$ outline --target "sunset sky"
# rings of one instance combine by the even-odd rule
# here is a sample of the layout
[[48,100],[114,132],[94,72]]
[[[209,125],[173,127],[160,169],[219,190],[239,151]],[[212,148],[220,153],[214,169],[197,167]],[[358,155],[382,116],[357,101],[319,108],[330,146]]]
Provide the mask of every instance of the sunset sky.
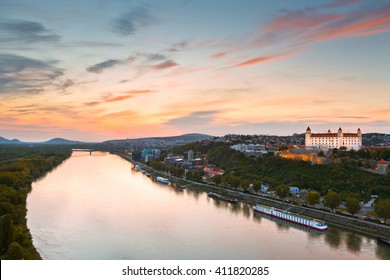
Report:
[[118,0],[66,0],[0,0],[0,136],[10,139],[17,138],[23,141],[41,141],[59,137],[76,140],[93,141],[150,136],[168,136],[194,132],[215,135],[222,135],[231,133],[288,135],[304,132],[309,125],[313,132],[335,131],[341,126],[345,132],[355,132],[359,126],[363,132],[390,132],[390,1],[328,0],[319,1],[201,0],[132,1]]

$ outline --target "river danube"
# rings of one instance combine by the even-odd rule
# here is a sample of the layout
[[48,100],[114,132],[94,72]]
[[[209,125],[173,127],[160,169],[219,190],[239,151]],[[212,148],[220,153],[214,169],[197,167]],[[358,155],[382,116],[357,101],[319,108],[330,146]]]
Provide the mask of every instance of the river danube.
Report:
[[139,172],[131,171],[131,164],[118,156],[99,152],[92,153],[74,152],[70,158],[42,179],[33,183],[33,188],[27,199],[28,216],[28,226],[33,237],[33,242],[43,259],[100,259],[104,260],[115,259],[270,259],[390,259],[390,248],[377,243],[375,239],[339,228],[331,226],[327,232],[321,233],[254,213],[249,205],[242,203],[234,205],[209,198],[206,193],[193,189],[179,190],[174,187],[157,183]]

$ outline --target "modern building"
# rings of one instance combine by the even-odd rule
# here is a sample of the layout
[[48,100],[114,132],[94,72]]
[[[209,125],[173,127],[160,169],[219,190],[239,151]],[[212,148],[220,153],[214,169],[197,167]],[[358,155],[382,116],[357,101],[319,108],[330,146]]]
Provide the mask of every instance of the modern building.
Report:
[[160,156],[160,150],[156,149],[144,149],[141,154],[141,159],[146,162],[153,160],[155,160],[159,158]]
[[191,150],[190,149],[187,153],[188,155],[187,159],[188,157],[188,160],[193,160],[194,158],[194,152]]
[[358,128],[357,133],[344,133],[340,127],[337,133],[332,133],[329,129],[327,133],[312,133],[310,127],[308,127],[305,134],[305,144],[306,148],[318,148],[326,150],[335,148],[339,149],[341,147],[346,147],[348,151],[352,149],[359,150],[362,146],[362,134],[360,128]]

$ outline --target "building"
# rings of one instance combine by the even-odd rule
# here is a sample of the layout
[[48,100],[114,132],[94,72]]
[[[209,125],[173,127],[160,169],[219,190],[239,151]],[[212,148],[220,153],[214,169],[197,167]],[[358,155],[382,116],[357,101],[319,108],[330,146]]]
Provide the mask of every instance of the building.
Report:
[[216,175],[223,175],[225,170],[214,167],[204,167],[203,170],[206,174],[208,174],[211,178],[215,176]]
[[348,151],[352,149],[359,150],[362,146],[362,134],[360,128],[358,128],[357,133],[344,133],[340,127],[337,133],[332,133],[329,129],[327,133],[312,133],[310,127],[308,127],[305,134],[305,144],[306,148],[318,148],[326,150],[335,148],[339,149],[341,147],[346,147]]
[[313,164],[327,164],[328,162],[326,155],[322,156],[318,155],[320,153],[321,149],[317,148],[312,148],[308,149],[302,148],[293,148],[286,151],[282,151],[278,154],[283,158],[290,159],[294,160],[309,161]]
[[194,152],[191,150],[190,149],[187,153],[188,157],[187,156],[188,160],[193,160],[194,158]]
[[156,149],[144,149],[141,154],[141,159],[146,162],[150,162],[149,161],[158,159],[160,156],[160,150]]
[[388,162],[382,159],[383,160],[378,161],[377,164],[377,172],[380,174],[386,175],[388,172]]

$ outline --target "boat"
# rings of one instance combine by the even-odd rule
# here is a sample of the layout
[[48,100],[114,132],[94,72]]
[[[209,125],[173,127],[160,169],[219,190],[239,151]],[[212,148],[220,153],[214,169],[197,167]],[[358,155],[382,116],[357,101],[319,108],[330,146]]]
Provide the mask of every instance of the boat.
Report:
[[291,228],[291,227],[299,230],[304,231],[309,233],[318,235],[325,234],[326,231],[322,231],[307,227],[301,224],[293,223],[293,222],[268,215],[258,212],[254,212],[254,216],[257,218],[264,219],[266,219],[273,222],[277,224],[278,226]]
[[138,165],[135,165],[134,170],[136,171],[140,171],[141,169],[142,168]]
[[382,237],[377,237],[377,241],[380,243],[382,243],[386,245],[390,246],[390,239]]
[[170,181],[166,178],[162,177],[157,177],[156,180],[161,183],[166,184],[170,183],[168,182]]
[[230,197],[229,197],[219,194],[211,192],[209,192],[208,195],[209,197],[221,200],[232,203],[237,203],[238,201],[238,199]]
[[328,228],[327,224],[324,221],[316,219],[295,213],[290,212],[286,210],[282,210],[277,208],[271,207],[264,205],[259,205],[259,204],[253,207],[254,212],[255,211],[261,213],[284,220],[289,221],[293,223],[301,225],[318,230],[323,231],[327,230]]

